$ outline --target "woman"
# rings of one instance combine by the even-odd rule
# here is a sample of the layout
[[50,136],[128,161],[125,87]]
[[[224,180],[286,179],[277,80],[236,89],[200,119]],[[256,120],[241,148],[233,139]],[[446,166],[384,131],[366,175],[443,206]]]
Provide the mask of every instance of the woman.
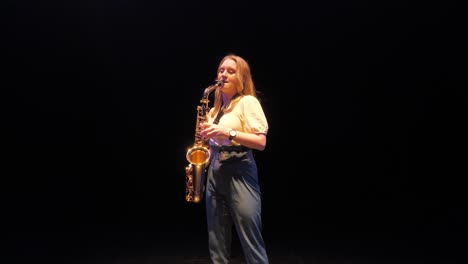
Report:
[[257,97],[248,62],[242,58],[233,54],[229,54],[222,59],[218,67],[217,80],[222,80],[221,84],[214,93],[214,106],[208,114],[207,122],[202,124],[201,135],[204,140],[209,140],[211,155],[211,159],[207,174],[206,192],[205,196],[210,258],[213,263],[229,263],[231,251],[232,228],[234,227],[241,243],[242,249],[247,263],[269,263],[262,234],[261,205],[261,196],[256,163],[252,150],[264,151],[266,144],[266,137],[268,129],[268,124],[261,105]]

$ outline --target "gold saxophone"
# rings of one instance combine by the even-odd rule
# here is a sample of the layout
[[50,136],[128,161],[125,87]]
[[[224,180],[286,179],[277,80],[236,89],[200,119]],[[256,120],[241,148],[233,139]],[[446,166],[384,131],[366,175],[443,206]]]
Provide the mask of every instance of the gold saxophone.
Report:
[[209,145],[201,137],[200,133],[202,123],[206,121],[207,115],[210,109],[209,106],[209,97],[210,93],[223,84],[223,81],[217,81],[216,84],[210,86],[205,89],[199,106],[197,106],[197,114],[194,144],[190,147],[186,153],[186,158],[189,163],[185,168],[186,174],[186,193],[185,197],[187,202],[199,203],[203,199],[203,195],[205,186],[205,174],[206,166],[210,159]]

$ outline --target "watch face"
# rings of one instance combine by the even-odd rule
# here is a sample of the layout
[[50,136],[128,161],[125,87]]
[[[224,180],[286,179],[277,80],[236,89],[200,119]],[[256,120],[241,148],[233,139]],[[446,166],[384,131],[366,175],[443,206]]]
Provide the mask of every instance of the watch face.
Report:
[[232,130],[229,131],[229,136],[230,134],[229,139],[230,140],[232,140],[236,135],[236,131],[232,129]]

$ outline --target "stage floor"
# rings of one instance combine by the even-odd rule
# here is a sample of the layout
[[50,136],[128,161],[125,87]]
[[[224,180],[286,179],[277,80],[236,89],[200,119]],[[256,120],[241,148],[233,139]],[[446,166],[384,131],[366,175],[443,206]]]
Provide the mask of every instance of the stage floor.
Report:
[[[185,240],[169,240],[165,243],[155,243],[123,239],[119,242],[104,240],[90,240],[86,243],[65,241],[61,245],[48,243],[44,241],[35,241],[39,243],[24,244],[3,257],[11,257],[3,263],[20,263],[77,264],[210,264],[206,243],[203,237],[197,238],[192,237]],[[453,254],[446,250],[431,250],[413,248],[410,244],[398,243],[385,245],[377,242],[371,247],[372,242],[352,241],[301,241],[284,239],[284,241],[277,240],[268,242],[267,249],[271,264],[399,264],[421,264],[432,263],[455,264],[462,263],[459,255]],[[232,248],[232,264],[241,264],[245,263],[239,244],[235,241]]]

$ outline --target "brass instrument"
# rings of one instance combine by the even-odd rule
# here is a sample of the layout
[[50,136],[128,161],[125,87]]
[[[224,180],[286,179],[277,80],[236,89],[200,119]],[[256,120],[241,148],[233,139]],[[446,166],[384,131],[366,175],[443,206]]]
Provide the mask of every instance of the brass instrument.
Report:
[[210,86],[205,89],[199,106],[197,106],[197,114],[194,144],[190,147],[186,153],[186,158],[189,163],[185,168],[186,174],[186,201],[189,202],[199,203],[203,199],[203,195],[205,186],[205,173],[206,167],[210,159],[209,145],[201,137],[200,133],[202,123],[206,121],[206,118],[209,111],[209,97],[210,93],[223,84],[223,81],[216,81],[216,84]]

